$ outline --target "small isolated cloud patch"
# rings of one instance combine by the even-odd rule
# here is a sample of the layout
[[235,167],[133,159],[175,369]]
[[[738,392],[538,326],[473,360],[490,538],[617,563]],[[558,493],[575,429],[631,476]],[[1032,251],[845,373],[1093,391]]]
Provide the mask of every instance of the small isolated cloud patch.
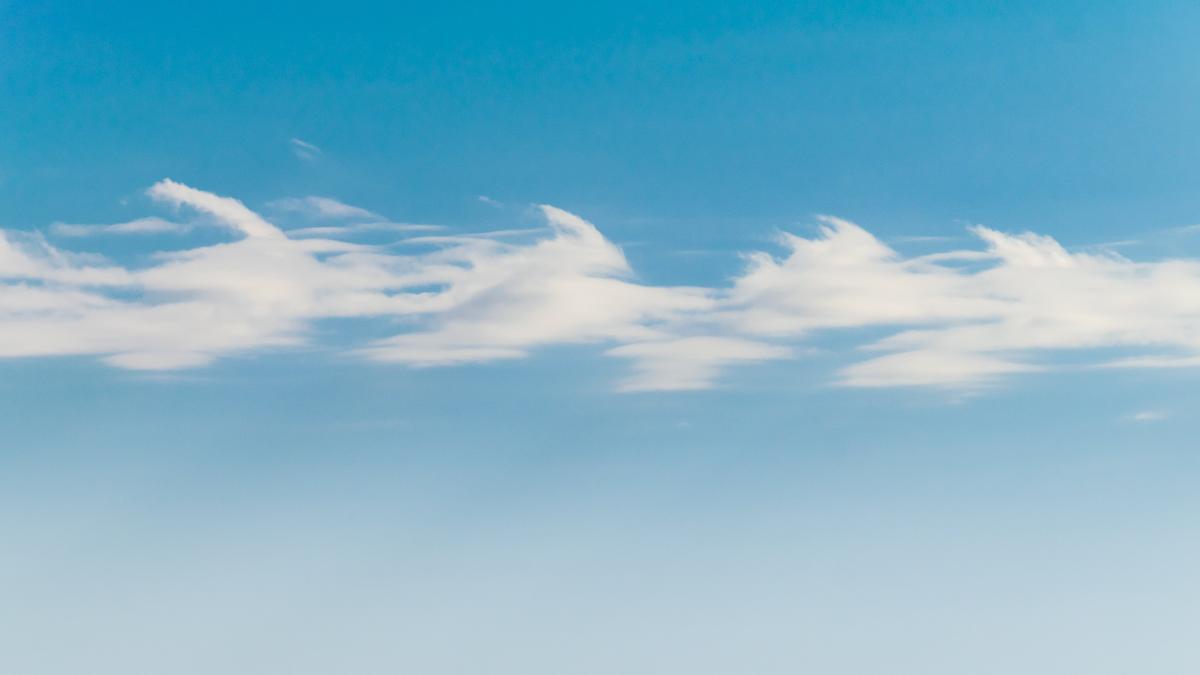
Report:
[[312,161],[323,155],[321,148],[311,143],[301,139],[293,137],[289,141],[289,145],[294,155],[301,160]]
[[1134,422],[1145,423],[1162,421],[1169,418],[1170,414],[1161,410],[1143,410],[1128,415],[1127,419]]

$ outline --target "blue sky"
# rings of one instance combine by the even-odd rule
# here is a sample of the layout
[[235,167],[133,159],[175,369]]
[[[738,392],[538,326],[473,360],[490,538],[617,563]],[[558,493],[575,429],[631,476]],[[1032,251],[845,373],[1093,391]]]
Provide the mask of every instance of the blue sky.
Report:
[[1194,541],[1200,304],[1200,223],[1196,8],[1184,3],[886,3],[670,4],[442,3],[432,6],[208,3],[186,8],[147,3],[0,3],[0,671],[20,673],[690,673],[1194,673],[1198,547]]

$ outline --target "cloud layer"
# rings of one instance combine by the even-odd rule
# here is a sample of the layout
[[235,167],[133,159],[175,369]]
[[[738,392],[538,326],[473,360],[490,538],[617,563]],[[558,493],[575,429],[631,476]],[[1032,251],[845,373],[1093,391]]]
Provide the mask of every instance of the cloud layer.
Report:
[[[729,367],[796,357],[805,340],[818,333],[845,335],[852,361],[834,376],[839,384],[863,387],[912,386],[975,388],[1024,372],[1053,369],[1060,353],[1077,352],[1076,365],[1115,367],[1168,367],[1200,364],[1200,261],[1135,262],[1112,254],[1071,253],[1049,237],[972,228],[979,246],[916,257],[901,256],[858,225],[826,217],[816,237],[779,234],[780,253],[748,252],[745,271],[720,288],[654,286],[640,283],[620,249],[582,218],[551,206],[539,207],[546,229],[470,236],[410,234],[435,227],[390,223],[373,212],[323,197],[280,200],[271,206],[321,225],[286,231],[238,201],[165,179],[146,191],[155,201],[202,215],[230,233],[226,243],[158,253],[142,266],[123,266],[55,246],[39,235],[0,230],[0,358],[93,355],[118,368],[161,370],[200,367],[224,356],[312,345],[321,321],[350,318],[391,321],[392,336],[358,344],[349,333],[338,347],[360,358],[419,367],[522,358],[549,344],[594,344],[630,368],[615,386],[624,391],[701,389],[713,386]],[[64,238],[98,235],[182,234],[195,226],[149,217],[115,225],[53,225],[49,233]],[[353,234],[367,231],[409,233],[399,247],[355,244]],[[852,340],[864,327],[879,337],[861,344]]]

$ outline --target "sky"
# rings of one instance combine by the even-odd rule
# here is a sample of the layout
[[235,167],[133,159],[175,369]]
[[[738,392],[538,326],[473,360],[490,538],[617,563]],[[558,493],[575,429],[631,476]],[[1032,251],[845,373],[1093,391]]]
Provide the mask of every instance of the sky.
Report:
[[0,2],[0,671],[30,675],[176,673],[183,675],[687,673],[1196,673],[1200,598],[1196,437],[1200,366],[1200,49],[1200,9],[1186,2],[822,3],[309,3]]

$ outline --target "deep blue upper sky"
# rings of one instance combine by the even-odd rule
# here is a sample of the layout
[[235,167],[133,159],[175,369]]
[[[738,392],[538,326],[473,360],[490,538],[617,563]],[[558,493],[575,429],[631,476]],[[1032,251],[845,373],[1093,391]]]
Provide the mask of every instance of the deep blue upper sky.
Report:
[[[120,215],[115,200],[165,176],[253,203],[291,193],[328,193],[408,221],[479,219],[473,196],[552,203],[585,214],[616,238],[725,243],[739,232],[792,224],[816,212],[838,214],[887,234],[946,233],[965,220],[1008,229],[1032,228],[1084,243],[1148,228],[1190,224],[1194,214],[1196,73],[1191,30],[1196,11],[1186,3],[945,3],[790,3],[734,10],[723,3],[606,3],[577,8],[556,3],[452,3],[419,4],[207,3],[189,8],[73,2],[10,6],[4,23],[3,222],[11,228]],[[294,136],[320,145],[327,160],[315,167],[295,162],[286,144]]]

